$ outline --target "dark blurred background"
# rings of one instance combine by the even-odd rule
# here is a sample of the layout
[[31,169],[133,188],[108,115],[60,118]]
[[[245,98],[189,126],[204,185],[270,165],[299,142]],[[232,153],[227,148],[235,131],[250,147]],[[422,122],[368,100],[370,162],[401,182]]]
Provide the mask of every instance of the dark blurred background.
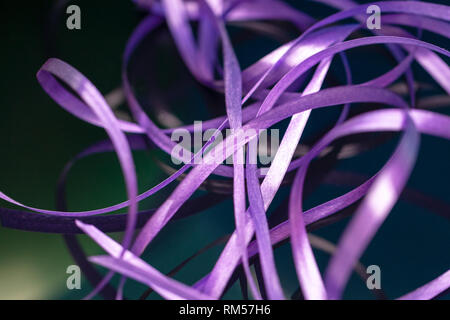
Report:
[[[57,57],[69,63],[89,78],[104,95],[120,86],[121,59],[126,42],[134,28],[145,15],[130,1],[80,1],[67,2],[81,7],[81,30],[67,30],[65,7],[58,11],[56,1],[4,2],[0,4],[1,27],[0,134],[0,190],[23,203],[41,208],[55,209],[56,182],[65,164],[86,147],[107,137],[103,130],[83,122],[64,111],[41,89],[34,75],[48,57]],[[381,285],[388,298],[395,298],[433,279],[450,267],[450,222],[428,209],[402,200],[395,207],[360,261],[366,265],[376,264],[381,267]],[[0,227],[0,299],[78,299],[90,292],[91,286],[83,276],[82,290],[68,290],[66,286],[66,267],[74,263],[60,235],[26,232]],[[205,120],[224,113],[222,98],[196,84],[184,66],[165,27],[149,36],[134,56],[130,71],[130,77],[142,103],[151,116],[154,108],[166,108],[187,124],[195,120]],[[168,272],[202,247],[233,230],[234,223],[231,199],[190,218],[171,223],[152,243],[144,255],[145,259],[163,272]],[[69,175],[67,187],[67,204],[70,211],[100,208],[126,200],[122,177],[118,162],[113,152],[89,157],[76,163]],[[408,187],[448,203],[450,147],[448,141],[423,135],[418,160]],[[229,28],[242,69],[284,42],[296,36],[288,24],[275,24],[283,32],[274,38],[236,25]],[[349,58],[356,83],[368,80],[389,70],[396,64],[384,48],[367,47],[350,51]],[[368,176],[380,169],[395,147],[399,135],[393,135],[386,142],[368,152],[338,163],[336,170],[353,172]],[[141,192],[147,190],[168,176],[156,163],[154,159],[167,160],[159,151],[139,151],[134,153]],[[211,269],[223,246],[218,245],[191,262],[174,277],[186,283],[194,283]],[[286,295],[291,296],[298,288],[289,243],[276,248],[277,266]],[[309,208],[349,191],[353,186],[322,183],[305,199],[304,208]],[[304,138],[313,137],[332,124],[339,114],[337,107],[314,112]],[[357,275],[353,275],[345,293],[347,299],[373,299],[373,295]],[[444,94],[443,90],[415,63],[413,69],[417,81],[429,84],[430,88],[418,92],[418,100],[432,94]],[[305,1],[290,1],[294,5],[316,18],[322,18],[336,11],[323,5]],[[315,230],[314,234],[336,243],[349,218],[345,218],[333,225]],[[345,82],[340,61],[335,59],[326,87]],[[170,187],[141,203],[140,209],[156,208],[174,187]],[[138,298],[146,289],[142,285],[129,281],[125,291],[128,298]],[[87,254],[101,254],[102,250],[85,236],[78,236]],[[425,33],[424,39],[449,49],[448,40]],[[315,250],[321,270],[325,269],[329,258],[328,254]],[[289,194],[284,187],[269,211],[276,209]],[[235,284],[224,298],[241,298],[239,287]],[[126,106],[121,105],[118,113],[127,118]],[[2,200],[0,207],[15,208]],[[366,106],[358,106],[353,108],[361,113]],[[450,115],[448,107],[437,110]],[[155,293],[148,298],[159,298]],[[122,234],[113,234],[119,240]]]

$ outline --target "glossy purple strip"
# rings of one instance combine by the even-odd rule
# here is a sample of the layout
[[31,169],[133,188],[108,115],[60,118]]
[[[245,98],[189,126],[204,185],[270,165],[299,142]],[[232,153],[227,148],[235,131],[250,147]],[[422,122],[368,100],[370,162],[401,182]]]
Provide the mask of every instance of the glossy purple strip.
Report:
[[432,299],[449,288],[450,278],[450,269],[435,279],[419,288],[397,299],[400,300],[427,300]]

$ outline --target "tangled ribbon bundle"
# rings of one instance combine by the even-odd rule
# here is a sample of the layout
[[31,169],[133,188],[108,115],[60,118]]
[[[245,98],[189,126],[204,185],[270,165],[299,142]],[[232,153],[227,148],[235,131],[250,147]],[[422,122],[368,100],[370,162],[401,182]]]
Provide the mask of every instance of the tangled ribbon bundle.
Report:
[[[138,0],[135,5],[149,14],[133,32],[125,48],[122,67],[122,89],[134,122],[118,118],[104,97],[90,81],[72,66],[56,58],[49,59],[36,74],[40,85],[61,107],[82,120],[105,130],[110,138],[85,150],[66,166],[58,185],[59,211],[34,208],[21,203],[0,192],[0,198],[27,211],[0,209],[2,226],[27,230],[63,234],[72,253],[95,288],[88,298],[100,293],[107,298],[121,298],[127,277],[142,283],[166,299],[219,299],[232,284],[240,278],[245,297],[247,284],[254,299],[286,299],[275,264],[274,247],[289,238],[302,296],[306,299],[340,299],[354,268],[358,269],[359,259],[400,196],[427,203],[448,218],[450,210],[405,188],[417,158],[421,133],[450,140],[450,117],[421,107],[415,100],[416,85],[411,64],[416,61],[446,93],[440,98],[447,102],[450,91],[450,69],[445,61],[450,55],[446,49],[421,40],[422,30],[450,39],[450,6],[414,1],[384,1],[369,4],[378,6],[383,14],[381,29],[366,30],[367,4],[361,5],[349,0],[315,0],[340,11],[319,21],[279,0]],[[139,102],[128,76],[130,60],[136,50],[149,34],[165,22],[168,27],[183,61],[198,83],[225,95],[226,115],[203,122],[203,130],[216,129],[199,152],[189,154],[190,161],[202,154],[202,163],[187,161],[177,170],[165,167],[171,174],[168,179],[139,195],[132,150],[157,148],[170,155],[176,144],[169,135],[179,128],[161,129],[151,120]],[[235,232],[218,242],[227,242],[212,270],[191,287],[161,272],[140,258],[146,248],[171,221],[197,213],[227,198],[226,193],[233,196]],[[367,141],[352,143],[353,148],[336,147],[335,141],[343,141],[352,135],[371,132],[402,132],[396,148],[382,168],[370,178],[346,177],[356,181],[357,187],[341,196],[304,211],[302,204],[306,180],[316,163],[331,154],[337,159],[372,148]],[[71,212],[65,210],[64,196],[65,180],[74,162],[89,155],[109,151],[116,152],[124,177],[128,200],[112,206],[91,211]],[[260,59],[245,70],[241,70],[226,28],[226,23],[254,21],[284,21],[292,24],[300,35]],[[372,80],[358,84],[352,83],[352,73],[346,50],[372,45],[384,45],[398,63],[394,68]],[[270,166],[263,169],[255,164],[244,164],[244,148],[258,139],[258,130],[267,129],[286,119],[289,123]],[[344,105],[334,126],[299,156],[298,147],[312,110]],[[311,225],[334,223],[341,212],[355,204],[356,208],[336,247],[306,232]],[[450,288],[450,269],[437,278],[399,299],[432,299]],[[288,213],[279,221],[269,221],[267,211],[281,186],[290,185],[289,203],[282,209]],[[158,209],[139,212],[137,204],[175,181],[181,181]],[[341,59],[347,81],[346,85],[322,88],[335,55]],[[88,235],[108,254],[86,258],[75,237],[80,231]],[[311,246],[330,251],[332,257],[324,274],[320,272]],[[350,116],[351,103],[375,103],[384,107]],[[392,89],[392,85],[404,75],[407,84],[408,102]],[[124,231],[123,242],[117,243],[104,232]],[[221,142],[213,143],[221,131],[228,128],[235,130]],[[208,184],[210,195],[192,198],[194,192]],[[91,263],[103,266],[111,271],[102,279]],[[123,275],[118,288],[113,288],[109,282],[115,273]],[[253,277],[250,266],[259,263],[258,282]],[[101,215],[127,207],[128,214]],[[233,166],[221,164],[231,156],[235,160]],[[353,37],[364,29],[368,36]],[[187,124],[183,129],[193,132],[195,127]],[[339,180],[339,173],[325,178]],[[212,175],[221,176],[220,180],[211,179]],[[416,36],[410,33],[411,28],[417,30]],[[174,272],[184,267],[185,261]]]

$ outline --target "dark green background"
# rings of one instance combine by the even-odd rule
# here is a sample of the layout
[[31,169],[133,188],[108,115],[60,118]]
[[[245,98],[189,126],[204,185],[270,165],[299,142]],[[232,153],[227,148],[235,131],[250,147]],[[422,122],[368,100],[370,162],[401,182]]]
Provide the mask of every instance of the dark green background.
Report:
[[[0,9],[1,23],[0,140],[0,190],[21,202],[41,208],[55,209],[55,188],[57,179],[64,165],[74,156],[92,143],[106,138],[104,131],[83,122],[67,113],[48,97],[38,84],[35,77],[36,72],[51,54],[69,63],[88,77],[102,93],[106,94],[120,85],[120,73],[122,53],[128,37],[143,15],[137,11],[131,1],[85,1],[77,1],[82,10],[82,30],[69,31],[65,27],[65,13],[53,27],[54,49],[44,39],[44,27],[54,1],[2,2]],[[393,211],[362,258],[363,263],[380,265],[382,272],[382,287],[391,299],[424,284],[450,267],[449,243],[449,221],[421,208],[400,201]],[[89,292],[91,286],[83,280],[82,290],[66,290],[66,267],[74,263],[60,235],[23,232],[0,227],[0,299],[79,299]],[[146,255],[148,261],[165,273],[204,245],[233,230],[232,204],[228,201],[195,217],[172,224],[152,243]],[[71,211],[104,207],[125,200],[125,192],[118,162],[112,153],[90,157],[77,163],[69,175],[68,188],[68,206]],[[178,78],[188,82],[183,96],[171,99],[171,105],[185,122],[213,117],[207,110],[201,90],[187,74],[169,38],[165,35],[159,46],[153,42],[139,56],[140,62],[145,61],[149,49],[155,54],[148,74],[140,75],[136,81],[138,89],[146,90],[145,77],[152,77],[166,96],[170,96],[170,87]],[[423,136],[419,159],[409,185],[444,200],[448,199],[450,147],[447,141]],[[355,72],[356,81],[367,80],[393,66],[389,59],[367,50],[355,50],[349,54],[353,70],[367,70],[367,73]],[[380,168],[395,146],[393,143],[344,162],[338,168],[369,174]],[[154,157],[160,157],[160,152],[135,152],[140,191],[144,191],[167,176],[154,163]],[[275,47],[277,42],[262,38],[250,39],[237,45],[237,53],[243,68]],[[291,295],[298,286],[288,244],[276,250],[277,265],[286,294]],[[212,268],[220,251],[218,247],[193,261],[176,278],[192,284]],[[324,185],[305,202],[305,209],[341,194],[349,189]],[[353,275],[345,298],[372,298],[371,294],[357,277]],[[317,232],[335,243],[347,220]],[[301,5],[296,1],[291,1],[317,17],[324,17],[334,11],[319,5]],[[152,208],[160,203],[171,188],[142,203],[141,208]],[[311,124],[326,122],[336,115],[335,111],[315,113]],[[126,291],[129,298],[136,298],[145,288],[130,281]],[[101,254],[101,250],[86,237],[81,236],[83,245],[89,254]],[[323,271],[328,260],[327,255],[317,251],[318,262]],[[415,65],[419,80],[435,83]],[[240,298],[239,291],[235,286],[225,298]],[[151,97],[144,97],[143,104],[150,109],[153,101]],[[0,206],[14,208],[3,201]],[[433,42],[443,40],[428,36]]]

